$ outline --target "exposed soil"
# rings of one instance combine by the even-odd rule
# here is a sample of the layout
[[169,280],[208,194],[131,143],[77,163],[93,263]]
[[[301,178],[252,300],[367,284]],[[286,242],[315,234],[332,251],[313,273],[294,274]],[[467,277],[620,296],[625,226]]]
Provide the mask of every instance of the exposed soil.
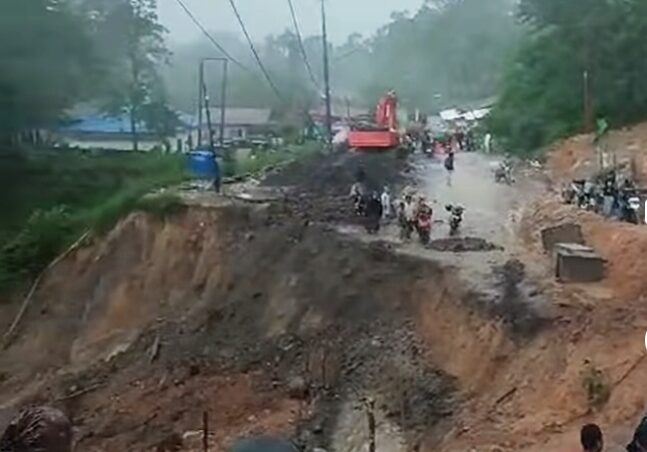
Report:
[[[553,147],[547,162],[548,174],[555,181],[565,181],[577,178],[587,178],[596,171],[598,163],[598,155],[591,135],[579,135],[557,143]],[[647,155],[645,151],[647,147],[647,123],[641,123],[634,126],[620,130],[612,131],[602,140],[600,148],[614,155],[618,164],[625,164],[629,167],[633,167],[636,180],[642,184],[647,183]]]
[[[77,253],[45,281],[12,347],[0,356],[0,366],[7,371],[2,403],[58,400],[74,419],[80,450],[146,450],[171,437],[199,429],[203,409],[209,412],[216,427],[212,442],[222,447],[237,436],[252,432],[275,432],[327,447],[333,439],[335,420],[341,401],[367,395],[376,398],[379,411],[408,438],[451,414],[452,379],[433,367],[412,327],[418,301],[415,289],[419,281],[442,276],[442,271],[431,263],[414,259],[391,259],[387,248],[351,243],[320,227],[277,221],[268,207],[204,210],[194,209],[165,223],[139,213],[124,221],[105,241]],[[306,401],[297,403],[288,396],[287,385],[295,376],[306,380],[310,392]],[[157,343],[160,351],[152,363],[149,357]]]

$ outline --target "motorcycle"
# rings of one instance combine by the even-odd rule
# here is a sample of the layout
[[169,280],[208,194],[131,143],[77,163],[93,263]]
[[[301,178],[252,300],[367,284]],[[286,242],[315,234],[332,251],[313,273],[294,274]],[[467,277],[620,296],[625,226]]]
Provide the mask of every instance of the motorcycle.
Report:
[[450,214],[450,218],[449,222],[450,228],[450,235],[452,236],[457,234],[462,223],[463,218],[464,208],[460,206],[447,205],[446,209]]
[[495,171],[495,183],[506,183],[507,185],[511,185],[515,182],[514,178],[512,174],[512,169],[510,165],[506,163],[501,163]]
[[620,219],[623,221],[634,224],[640,224],[640,214],[641,202],[640,197],[636,196],[635,193],[626,193],[620,200],[621,215]]

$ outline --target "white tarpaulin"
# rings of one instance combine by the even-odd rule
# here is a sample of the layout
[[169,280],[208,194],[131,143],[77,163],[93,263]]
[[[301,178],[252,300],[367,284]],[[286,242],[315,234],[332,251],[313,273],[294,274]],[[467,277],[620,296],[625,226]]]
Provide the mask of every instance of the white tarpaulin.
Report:
[[445,121],[453,121],[458,119],[461,118],[461,113],[456,109],[448,109],[450,110],[445,110],[440,112],[440,117]]

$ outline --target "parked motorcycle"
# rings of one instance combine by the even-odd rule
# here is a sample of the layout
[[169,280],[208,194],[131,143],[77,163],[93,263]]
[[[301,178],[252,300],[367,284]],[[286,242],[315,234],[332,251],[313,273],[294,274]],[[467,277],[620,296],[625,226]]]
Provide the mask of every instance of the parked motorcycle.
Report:
[[447,204],[446,209],[450,214],[449,224],[450,228],[450,235],[456,235],[458,232],[462,223],[463,218],[464,208],[460,206],[448,205]]
[[495,171],[495,183],[503,183],[511,185],[515,182],[514,178],[512,174],[512,166],[505,162],[502,162]]
[[634,224],[640,224],[640,214],[641,202],[640,197],[636,196],[635,193],[627,193],[620,197],[620,204],[621,220],[627,222]]

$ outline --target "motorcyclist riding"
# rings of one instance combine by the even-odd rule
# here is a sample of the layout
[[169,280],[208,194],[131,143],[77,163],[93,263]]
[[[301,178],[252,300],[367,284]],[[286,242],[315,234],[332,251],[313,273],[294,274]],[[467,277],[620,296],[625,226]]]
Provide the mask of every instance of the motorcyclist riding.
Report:
[[450,214],[449,224],[450,226],[450,235],[453,235],[457,233],[460,226],[462,222],[464,210],[463,206],[447,204],[446,209]]

